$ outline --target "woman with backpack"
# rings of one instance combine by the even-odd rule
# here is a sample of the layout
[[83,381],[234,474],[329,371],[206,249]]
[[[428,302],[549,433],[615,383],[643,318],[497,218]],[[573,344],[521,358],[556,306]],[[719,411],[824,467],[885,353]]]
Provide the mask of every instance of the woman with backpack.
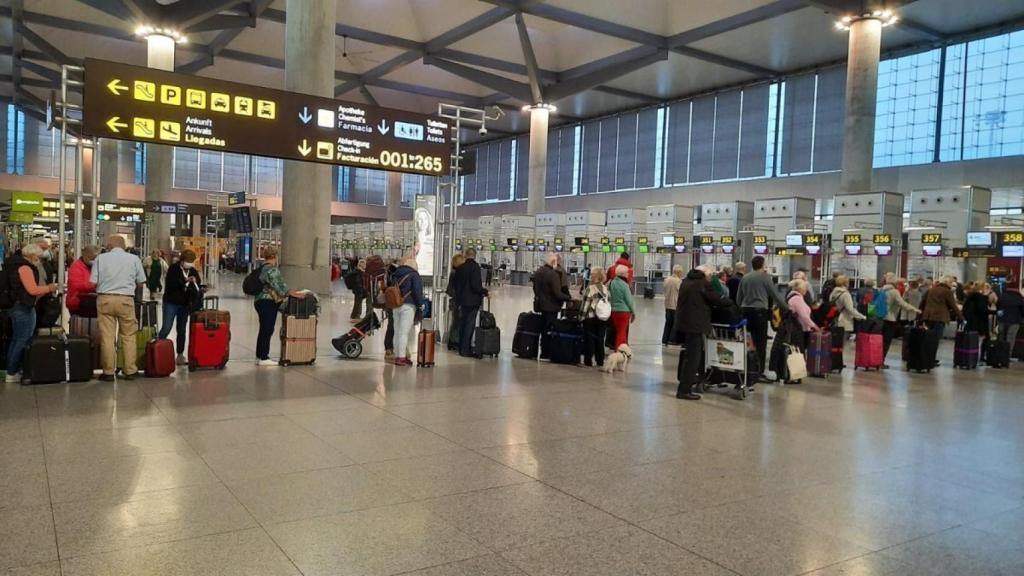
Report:
[[605,273],[603,267],[595,266],[590,269],[590,280],[584,292],[581,313],[583,319],[584,337],[584,364],[589,367],[593,367],[595,360],[598,367],[603,367],[605,356],[605,334],[611,313],[611,307],[609,290],[605,285]]
[[393,363],[397,366],[412,366],[413,362],[410,359],[409,345],[414,326],[422,319],[422,309],[424,302],[422,280],[416,268],[416,258],[409,257],[404,259],[398,267],[390,277],[390,284],[385,292],[385,305],[390,309],[395,326],[394,341],[396,358]]
[[269,358],[271,339],[273,335],[280,307],[288,297],[304,298],[304,294],[289,289],[278,267],[278,254],[276,248],[267,246],[263,250],[264,263],[259,270],[259,279],[263,286],[255,300],[254,305],[259,321],[256,348],[256,366],[274,366],[279,364]]

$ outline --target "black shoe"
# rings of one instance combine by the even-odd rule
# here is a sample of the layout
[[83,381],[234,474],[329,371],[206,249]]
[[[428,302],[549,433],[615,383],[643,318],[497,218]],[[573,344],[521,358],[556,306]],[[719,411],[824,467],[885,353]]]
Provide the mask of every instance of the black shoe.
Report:
[[890,367],[888,364],[884,364],[880,367],[883,369],[889,369]]
[[115,381],[115,376],[112,374],[103,374],[99,376],[98,380],[106,382],[111,382]]
[[679,394],[676,395],[677,399],[692,400],[701,400],[701,395],[690,392],[687,393]]
[[761,375],[757,377],[757,383],[770,384],[775,382],[775,380],[770,380],[767,376]]
[[136,373],[128,374],[124,374],[121,379],[127,380],[129,381],[134,380],[139,376],[138,372],[134,372]]

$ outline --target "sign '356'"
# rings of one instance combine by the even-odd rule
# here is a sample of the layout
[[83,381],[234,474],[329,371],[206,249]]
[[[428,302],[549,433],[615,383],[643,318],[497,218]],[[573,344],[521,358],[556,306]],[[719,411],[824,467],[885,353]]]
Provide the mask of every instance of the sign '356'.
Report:
[[145,68],[90,58],[85,60],[84,132],[93,137],[111,138],[288,159],[429,175],[442,175],[448,172],[450,160],[450,125],[439,117],[212,79]]

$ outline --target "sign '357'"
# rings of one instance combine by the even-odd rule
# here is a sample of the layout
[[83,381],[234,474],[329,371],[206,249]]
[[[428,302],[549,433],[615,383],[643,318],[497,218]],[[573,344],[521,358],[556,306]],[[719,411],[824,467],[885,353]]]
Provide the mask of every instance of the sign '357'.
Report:
[[85,59],[84,130],[89,136],[119,139],[331,164],[431,175],[447,174],[450,160],[450,126],[443,118],[236,83],[151,69],[95,59]]

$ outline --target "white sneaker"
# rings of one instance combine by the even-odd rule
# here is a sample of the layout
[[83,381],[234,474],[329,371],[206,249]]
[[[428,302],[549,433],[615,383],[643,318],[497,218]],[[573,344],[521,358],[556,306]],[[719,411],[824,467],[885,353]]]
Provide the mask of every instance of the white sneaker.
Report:
[[175,363],[180,366],[182,365],[186,365],[189,363],[188,362],[184,355],[179,354],[176,358]]
[[278,366],[278,362],[271,359],[264,359],[256,361],[256,366]]
[[14,374],[6,374],[5,383],[10,384],[19,384],[23,381],[20,373],[16,373]]

